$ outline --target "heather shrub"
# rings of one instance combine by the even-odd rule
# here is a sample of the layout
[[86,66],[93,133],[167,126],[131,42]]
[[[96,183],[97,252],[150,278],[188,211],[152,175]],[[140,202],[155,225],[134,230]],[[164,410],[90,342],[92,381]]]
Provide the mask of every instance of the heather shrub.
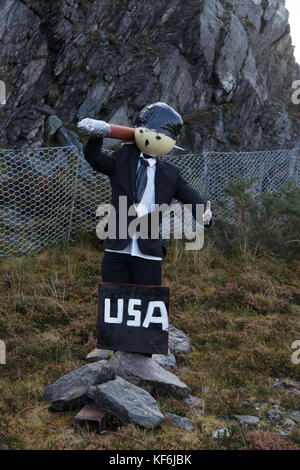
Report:
[[255,256],[263,253],[288,258],[299,256],[300,246],[300,189],[289,183],[277,193],[266,192],[257,200],[250,191],[256,179],[245,181],[239,179],[229,183],[225,191],[232,201],[234,210],[234,220],[229,218],[224,202],[218,202],[217,207],[221,215],[215,220],[214,229],[210,231],[209,236],[218,248],[226,254],[249,255]]

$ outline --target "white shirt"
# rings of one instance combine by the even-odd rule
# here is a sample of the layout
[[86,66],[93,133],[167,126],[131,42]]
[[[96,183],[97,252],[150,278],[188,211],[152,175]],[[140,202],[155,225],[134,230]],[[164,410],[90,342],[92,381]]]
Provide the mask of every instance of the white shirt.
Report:
[[[141,200],[139,204],[135,206],[136,212],[138,217],[144,216],[146,214],[152,212],[152,207],[155,203],[155,184],[156,162],[156,158],[147,158],[147,161],[149,164],[147,168],[147,182],[146,187]],[[157,257],[145,254],[139,249],[138,243],[135,234],[127,247],[122,250],[114,250],[106,249],[105,251],[128,254],[146,259],[153,260],[161,261],[163,259],[161,257]],[[142,151],[139,158],[144,158]],[[139,160],[137,170],[138,170],[141,164]]]

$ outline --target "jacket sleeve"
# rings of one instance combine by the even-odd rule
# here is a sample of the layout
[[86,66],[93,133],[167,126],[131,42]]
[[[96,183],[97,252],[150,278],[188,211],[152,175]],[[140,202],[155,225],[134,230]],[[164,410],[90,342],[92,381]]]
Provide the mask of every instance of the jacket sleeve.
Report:
[[[203,214],[206,209],[206,201],[201,194],[191,187],[187,181],[182,177],[179,170],[177,181],[175,193],[174,197],[184,204],[192,204],[192,214],[194,218],[198,223],[203,224],[203,220],[198,220],[199,216],[199,209],[197,214],[196,206],[201,204],[204,205]],[[210,227],[212,223],[212,219],[210,223],[204,226],[206,228]],[[198,214],[198,219],[197,217]]]
[[111,175],[114,170],[115,166],[115,158],[114,153],[111,157],[102,152],[103,138],[99,137],[90,137],[86,145],[83,150],[84,155],[87,162],[91,165],[93,169],[106,175]]

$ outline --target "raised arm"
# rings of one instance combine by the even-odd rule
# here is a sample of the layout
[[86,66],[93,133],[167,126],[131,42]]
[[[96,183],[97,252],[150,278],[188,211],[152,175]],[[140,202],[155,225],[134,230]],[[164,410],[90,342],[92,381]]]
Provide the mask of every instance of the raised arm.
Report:
[[114,170],[115,164],[115,160],[114,153],[111,157],[102,152],[103,137],[90,137],[86,145],[83,150],[84,155],[87,162],[91,165],[93,169],[106,175],[111,175]]

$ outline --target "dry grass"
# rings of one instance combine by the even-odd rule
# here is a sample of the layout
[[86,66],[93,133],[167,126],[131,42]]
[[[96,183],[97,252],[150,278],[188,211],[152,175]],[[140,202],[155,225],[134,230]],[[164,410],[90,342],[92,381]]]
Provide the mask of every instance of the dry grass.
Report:
[[164,263],[164,285],[171,286],[171,322],[190,336],[193,349],[191,356],[177,357],[179,377],[191,387],[193,393],[203,399],[203,411],[196,413],[175,399],[158,398],[162,410],[184,415],[194,421],[193,433],[185,433],[167,424],[154,431],[146,431],[132,425],[122,426],[116,422],[109,432],[98,435],[83,430],[75,432],[72,421],[76,411],[61,414],[49,412],[42,399],[44,387],[69,371],[83,364],[85,355],[96,345],[97,297],[95,289],[101,277],[101,264],[102,252],[94,238],[85,238],[68,248],[57,247],[43,251],[41,254],[1,260],[1,295],[0,336],[7,343],[7,366],[0,366],[0,448],[19,449],[278,449],[299,448],[299,434],[295,433],[285,440],[265,426],[248,433],[233,425],[231,437],[218,440],[212,439],[212,432],[227,424],[221,419],[233,413],[250,414],[243,401],[259,402],[264,401],[279,403],[287,409],[300,407],[299,397],[287,395],[273,387],[276,378],[289,377],[299,379],[299,367],[291,363],[291,343],[300,337],[299,310],[300,296],[300,261],[288,262],[266,256],[255,260],[244,258],[225,258],[213,248],[209,240],[202,252],[185,252],[176,245],[172,246]]

